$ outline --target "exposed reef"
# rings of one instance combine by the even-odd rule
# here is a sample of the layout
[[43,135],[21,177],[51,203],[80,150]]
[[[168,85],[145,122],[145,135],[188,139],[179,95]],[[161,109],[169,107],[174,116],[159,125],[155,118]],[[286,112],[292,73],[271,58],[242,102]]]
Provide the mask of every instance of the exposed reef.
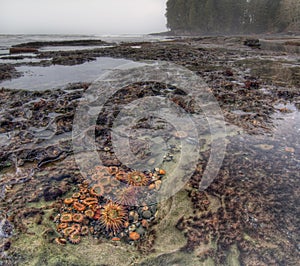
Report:
[[[155,192],[161,191],[169,176],[181,157],[181,141],[191,141],[186,131],[179,131],[161,118],[154,117],[138,120],[132,131],[151,130],[167,143],[161,165],[149,157],[161,143],[138,139],[131,139],[131,152],[147,164],[149,169],[142,171],[123,164],[114,151],[111,130],[118,115],[127,104],[148,96],[167,98],[190,115],[196,112],[185,91],[170,85],[152,82],[138,82],[121,89],[106,101],[98,116],[94,130],[87,128],[85,134],[94,138],[96,152],[102,162],[101,166],[87,160],[86,166],[89,171],[84,175],[75,160],[72,142],[73,119],[80,100],[91,84],[85,82],[67,85],[63,88],[44,91],[29,91],[4,88],[0,89],[0,205],[1,209],[0,230],[0,261],[4,265],[121,265],[296,265],[299,260],[299,226],[297,222],[299,215],[298,199],[299,191],[299,106],[300,102],[299,83],[299,64],[294,53],[264,49],[263,43],[260,49],[255,50],[243,45],[244,37],[180,38],[163,42],[145,42],[116,44],[112,47],[74,51],[38,52],[37,56],[45,61],[30,64],[43,66],[55,64],[68,65],[80,64],[101,56],[121,57],[137,60],[165,60],[187,67],[204,80],[217,100],[224,115],[227,128],[226,136],[227,148],[224,161],[216,179],[205,191],[199,191],[199,186],[210,157],[211,140],[209,126],[204,118],[199,134],[200,156],[193,174],[184,187],[165,201],[155,202]],[[65,45],[104,45],[101,41],[23,44],[17,47],[35,47]],[[20,75],[15,69],[24,63],[0,66],[0,80]],[[137,199],[148,199],[144,204],[137,204]]]

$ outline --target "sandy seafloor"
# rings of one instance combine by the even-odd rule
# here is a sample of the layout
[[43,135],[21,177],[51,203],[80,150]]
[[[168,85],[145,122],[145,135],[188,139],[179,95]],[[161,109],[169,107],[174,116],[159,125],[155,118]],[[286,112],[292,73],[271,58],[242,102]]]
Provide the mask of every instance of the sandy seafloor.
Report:
[[[0,255],[0,265],[298,265],[300,257],[299,231],[300,123],[300,72],[299,49],[300,40],[298,36],[254,36],[260,39],[261,48],[253,48],[243,45],[246,36],[216,37],[91,36],[12,36],[0,36],[0,146]],[[120,199],[121,192],[116,185],[117,173],[113,174],[103,186],[105,191],[102,195],[93,196],[91,190],[96,183],[95,175],[103,176],[96,159],[86,156],[86,150],[74,150],[74,121],[82,103],[82,99],[100,76],[110,70],[130,64],[151,64],[155,61],[168,62],[192,71],[205,84],[203,92],[192,87],[179,89],[169,84],[156,83],[150,80],[129,84],[106,99],[104,91],[100,89],[100,96],[105,99],[104,108],[98,109],[92,104],[82,119],[87,120],[94,111],[98,111],[96,127],[86,129],[85,134],[95,139],[95,151],[104,166],[113,167],[127,176],[136,169],[125,164],[115,152],[119,148],[125,155],[138,157],[145,168],[142,175],[146,176],[144,193],[130,190],[123,201],[134,203],[136,198],[142,199],[138,206],[123,206],[119,214],[124,216],[117,230],[106,227],[103,218],[108,201],[115,195]],[[118,116],[131,103],[144,98],[146,106],[156,105],[151,99],[167,99],[194,119],[198,137],[192,136],[192,129],[184,125],[179,132],[175,125],[181,118],[180,112],[158,117],[150,116],[136,121],[136,125],[125,133],[131,134],[129,152],[126,146],[115,146],[112,134],[115,121],[126,124],[126,120],[118,120]],[[222,152],[221,146],[213,146],[214,141],[226,145],[224,157],[216,176],[205,190],[198,190],[206,172],[211,156]],[[213,101],[204,96],[214,95],[222,114],[226,128],[212,132],[206,113]],[[74,244],[62,228],[75,224],[88,228],[88,233],[73,231],[80,239],[80,243]],[[73,207],[74,202],[83,203],[87,197],[97,198],[97,203],[83,208],[96,210],[94,216],[89,218],[84,212]],[[9,46],[32,42],[23,47],[36,47],[37,53],[9,54]],[[151,195],[174,187],[173,195],[156,203]],[[62,216],[67,213],[84,215],[81,222],[70,221],[64,222]],[[189,93],[196,93],[204,102],[200,110]],[[64,43],[71,40],[87,40],[85,44]],[[195,148],[198,157],[195,166],[189,153],[195,153]],[[97,44],[87,41],[100,39],[105,42]],[[73,198],[71,205],[64,203],[65,198]],[[176,120],[167,121],[173,115],[177,116]],[[129,179],[124,178],[123,184],[128,185]],[[80,191],[79,198],[73,194]],[[140,238],[133,241],[133,235]],[[222,119],[214,122],[222,124]],[[60,41],[55,45],[51,41]]]

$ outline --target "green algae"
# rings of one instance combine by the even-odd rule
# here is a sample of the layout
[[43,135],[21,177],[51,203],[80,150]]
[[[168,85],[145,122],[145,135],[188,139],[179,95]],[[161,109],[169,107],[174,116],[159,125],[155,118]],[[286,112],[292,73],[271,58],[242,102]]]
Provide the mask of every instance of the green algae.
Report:
[[[161,253],[166,255],[170,261],[180,257],[189,264],[184,265],[200,265],[190,263],[195,263],[200,260],[194,255],[189,255],[179,250],[186,245],[186,239],[183,233],[175,227],[178,220],[182,215],[188,216],[192,214],[192,207],[186,191],[182,190],[166,201],[160,203],[156,218],[159,222],[154,227],[157,234],[154,244],[154,251],[146,256],[138,252],[136,247],[122,242],[114,242],[103,239],[95,239],[93,236],[83,237],[81,242],[77,245],[68,244],[64,245],[59,245],[52,240],[60,235],[56,231],[55,224],[51,221],[50,217],[54,214],[53,209],[46,210],[41,223],[38,224],[34,222],[34,216],[23,221],[26,225],[27,229],[26,233],[18,234],[13,238],[12,254],[15,254],[15,259],[24,265],[36,266],[39,265],[84,265],[132,265],[147,265],[145,261],[150,261],[154,262],[161,259]],[[28,204],[32,207],[44,207],[54,203],[42,201]]]
[[240,254],[239,250],[238,249],[237,245],[232,245],[229,251],[226,261],[227,261],[227,265],[234,266],[240,266],[239,258]]

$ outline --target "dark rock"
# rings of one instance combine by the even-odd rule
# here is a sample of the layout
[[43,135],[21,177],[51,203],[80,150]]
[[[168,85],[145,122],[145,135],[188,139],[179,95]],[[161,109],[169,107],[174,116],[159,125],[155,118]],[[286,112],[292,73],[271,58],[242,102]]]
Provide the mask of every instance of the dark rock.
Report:
[[4,245],[3,247],[4,251],[7,251],[11,246],[11,242],[9,241],[7,241]]
[[62,190],[60,188],[52,187],[46,187],[43,193],[43,194],[45,201],[52,201],[57,199],[57,198],[62,196],[63,194]]
[[24,53],[35,53],[39,51],[35,48],[25,47],[11,47],[9,51],[11,53],[9,54]]
[[258,89],[259,87],[259,83],[258,81],[254,81],[248,80],[244,82],[246,90],[247,89],[254,88],[254,89]]
[[5,65],[0,65],[0,81],[3,80],[15,78],[20,76],[21,74],[16,71],[15,67],[11,66],[13,65],[3,64]]
[[136,231],[134,231],[141,235],[144,235],[146,231],[145,230],[142,226],[138,226],[140,227],[137,227]]
[[222,73],[226,76],[233,76],[233,71],[229,69],[227,69]]
[[12,48],[17,48],[31,47],[38,48],[46,46],[87,46],[102,45],[106,45],[110,44],[106,42],[101,40],[96,40],[93,39],[89,40],[81,40],[53,41],[40,41],[24,43],[16,45]]
[[71,175],[67,174],[63,174],[61,175],[52,177],[54,180],[59,181],[64,180],[62,179],[67,179],[71,178]]
[[244,45],[248,46],[252,48],[260,48],[261,44],[260,45],[259,39],[247,39],[244,41]]

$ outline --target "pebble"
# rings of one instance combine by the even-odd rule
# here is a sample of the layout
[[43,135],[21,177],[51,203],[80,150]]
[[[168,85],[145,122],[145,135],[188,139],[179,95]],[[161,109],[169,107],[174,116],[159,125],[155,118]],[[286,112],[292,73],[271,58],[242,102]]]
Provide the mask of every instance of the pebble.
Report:
[[169,162],[172,161],[172,158],[168,156],[168,157],[165,158],[165,161]]
[[294,153],[295,151],[295,149],[291,147],[286,147],[285,150],[287,152]]
[[161,186],[162,181],[161,180],[157,180],[156,182],[155,180],[155,184],[156,190],[158,190],[162,187]]
[[150,184],[148,188],[150,189],[148,190],[152,190],[156,188],[154,187],[156,187],[154,183]]
[[159,175],[158,177],[157,173],[154,173],[152,177],[153,182],[154,181],[159,179]]
[[147,210],[145,212],[144,210],[142,214],[143,218],[148,219],[152,216],[152,215],[151,211]]
[[149,167],[150,166],[153,166],[155,164],[156,160],[153,158],[151,158],[148,162]]
[[140,239],[140,234],[139,234],[135,232],[130,232],[129,234],[129,238],[132,240],[136,241],[136,240]]
[[145,230],[141,225],[139,228],[138,226],[135,232],[139,234],[140,235],[146,234],[145,233],[146,231]]
[[133,224],[128,227],[128,228],[130,232],[132,232],[136,230],[136,225]]
[[160,169],[159,172],[160,175],[165,175],[166,173],[166,171],[162,169]]
[[156,213],[157,209],[156,205],[152,205],[150,208],[150,209],[152,213]]
[[142,222],[142,226],[146,228],[150,227],[149,226],[149,224],[147,220],[143,219]]
[[129,214],[129,220],[130,222],[134,222],[134,223],[138,222],[139,218],[139,216],[137,212],[133,211],[132,210]]

